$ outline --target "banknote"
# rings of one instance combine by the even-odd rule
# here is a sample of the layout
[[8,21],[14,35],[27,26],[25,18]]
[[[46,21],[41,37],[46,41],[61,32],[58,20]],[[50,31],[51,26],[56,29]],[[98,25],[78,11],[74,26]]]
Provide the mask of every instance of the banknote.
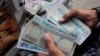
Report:
[[40,48],[37,46],[33,44],[31,44],[27,42],[23,41],[22,36],[23,38],[23,34],[25,30],[25,27],[22,27],[21,33],[17,44],[17,48],[22,49],[29,50],[30,51],[39,52],[47,54],[47,50],[46,49]]
[[[41,35],[41,32],[44,30],[41,28],[44,27],[47,28],[48,30],[52,30],[52,31],[56,32],[64,36],[68,36],[66,37],[68,40],[73,41],[76,39],[72,37],[75,35],[73,33],[69,33],[67,30],[66,31],[49,22],[46,20],[38,16],[35,16],[32,23],[30,23],[31,21],[27,24],[27,28],[25,29],[30,28],[31,30],[26,30],[27,34],[31,34],[32,33],[32,35],[35,34],[36,36]],[[32,31],[33,29],[34,28],[34,32]],[[40,30],[36,30],[36,29],[40,29]],[[28,33],[29,32],[32,31],[31,33]],[[39,34],[35,33],[38,32]],[[30,25],[30,27],[28,27]],[[34,27],[33,24],[34,24]],[[37,23],[37,22],[39,22]],[[33,33],[32,32],[33,32]]]
[[[59,28],[56,28],[56,26],[52,24],[50,24],[50,22],[45,20],[45,19],[42,18],[36,15],[35,15],[33,19],[28,22],[25,28],[25,30],[23,36],[21,40],[32,45],[34,45],[38,47],[43,49],[44,50],[44,49],[47,50],[46,45],[45,47],[45,43],[43,39],[43,34],[49,31],[51,34],[52,38],[54,41],[54,42],[65,54],[66,55],[70,56],[70,52],[71,54],[74,50],[76,46],[75,42],[71,40],[70,39],[70,35],[69,37],[63,34],[59,33],[61,30],[62,29],[56,30],[57,29]],[[56,29],[54,29],[55,27]],[[46,51],[42,51],[44,52]]]
[[47,11],[47,19],[52,22],[60,28],[61,28],[70,33],[71,34],[75,34],[71,36],[73,36],[73,39],[75,36],[75,42],[79,45],[81,45],[87,38],[91,33],[91,30],[84,24],[79,20],[77,18],[73,18],[73,19],[64,24],[62,24],[59,22],[59,18],[60,19],[65,15],[63,14],[67,14],[69,11],[65,6],[61,4],[56,4],[58,5],[52,6],[52,8]]
[[34,15],[40,10],[41,6],[38,2],[37,0],[25,0],[25,6],[24,6],[26,11],[30,12],[33,16]]
[[20,40],[17,48],[23,49],[36,52],[40,52],[46,54],[48,53],[46,49],[40,48],[37,46],[33,44],[28,43],[21,40]]

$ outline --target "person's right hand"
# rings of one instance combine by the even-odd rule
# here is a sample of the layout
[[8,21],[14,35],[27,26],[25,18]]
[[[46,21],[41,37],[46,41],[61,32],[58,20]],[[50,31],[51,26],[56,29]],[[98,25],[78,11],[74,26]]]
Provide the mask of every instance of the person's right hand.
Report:
[[55,45],[51,35],[50,33],[45,33],[44,36],[44,40],[46,44],[48,50],[48,54],[37,53],[37,56],[64,56],[63,52]]
[[89,27],[91,28],[96,25],[98,20],[97,15],[95,10],[91,10],[77,9],[71,9],[70,12],[64,15],[63,19],[60,19],[60,22],[65,23],[66,22],[73,17],[76,17],[82,21]]

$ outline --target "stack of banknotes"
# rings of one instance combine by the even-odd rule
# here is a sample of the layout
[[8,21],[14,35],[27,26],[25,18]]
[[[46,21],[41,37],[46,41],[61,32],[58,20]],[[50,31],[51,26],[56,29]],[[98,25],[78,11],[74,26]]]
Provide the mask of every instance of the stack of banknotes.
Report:
[[43,34],[49,31],[51,34],[52,38],[57,46],[57,48],[58,46],[61,50],[65,55],[66,56],[72,56],[72,55],[75,49],[76,45],[76,44],[81,45],[87,38],[91,33],[91,30],[84,24],[79,20],[75,18],[74,18],[66,23],[64,24],[59,23],[59,19],[61,19],[65,13],[65,12],[67,13],[70,11],[65,7],[63,6],[65,5],[59,4],[58,4],[54,6],[48,10],[47,11],[47,19],[45,19],[37,15],[35,15],[33,19],[29,21],[26,25],[22,30],[18,41],[17,48],[28,50],[32,51],[39,52],[43,53],[48,54],[48,51],[45,45],[43,38]]

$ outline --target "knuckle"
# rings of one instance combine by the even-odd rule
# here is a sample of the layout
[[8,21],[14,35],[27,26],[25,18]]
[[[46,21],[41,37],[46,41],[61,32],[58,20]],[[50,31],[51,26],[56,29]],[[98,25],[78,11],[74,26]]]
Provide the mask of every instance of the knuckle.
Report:
[[53,48],[48,51],[52,52],[57,52],[59,50],[57,48]]

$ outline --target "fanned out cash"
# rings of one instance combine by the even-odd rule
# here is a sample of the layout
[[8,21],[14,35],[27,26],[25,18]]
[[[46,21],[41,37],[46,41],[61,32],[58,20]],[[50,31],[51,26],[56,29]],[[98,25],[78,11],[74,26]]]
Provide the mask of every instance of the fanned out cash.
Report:
[[[20,36],[17,47],[19,48],[28,50],[37,52],[46,53],[46,55],[48,51],[45,45],[43,38],[43,34],[48,31],[50,32],[54,41],[59,48],[63,51],[65,55],[69,56],[73,54],[71,53],[73,53],[76,46],[75,42],[74,42],[70,40],[69,41],[67,37],[69,36],[64,35],[58,32],[60,31],[64,31],[62,30],[61,29],[56,27],[56,26],[52,24],[48,21],[38,16],[35,16],[33,19],[28,22],[26,26],[24,32],[23,30],[22,36]],[[54,32],[55,29],[59,29],[55,31]],[[69,37],[70,38],[70,35]]]
[[52,22],[58,26],[59,27],[63,29],[66,29],[64,30],[70,34],[67,34],[73,36],[74,39],[75,37],[75,42],[79,45],[81,45],[87,38],[91,33],[91,30],[84,24],[79,20],[77,18],[73,18],[73,19],[69,21],[64,24],[59,23],[59,19],[63,18],[63,17],[66,12],[66,15],[69,11],[64,5],[60,4],[56,4],[55,6],[51,6],[53,7],[47,11],[47,16],[48,20]]
[[59,19],[62,18],[66,11],[67,13],[69,10],[65,8],[62,4],[58,4],[54,6],[53,5],[51,9],[47,10],[47,18],[48,20],[45,19],[36,15],[35,15],[33,19],[28,22],[25,27],[22,31],[18,41],[17,48],[28,50],[32,51],[39,52],[47,54],[48,52],[48,51],[45,45],[43,38],[43,34],[49,31],[50,32],[55,43],[61,50],[65,55],[66,56],[72,56],[73,53],[75,49],[76,45],[76,43],[79,45],[81,45],[90,34],[91,32],[91,30],[79,20],[75,18],[65,24],[61,24],[59,23]]

